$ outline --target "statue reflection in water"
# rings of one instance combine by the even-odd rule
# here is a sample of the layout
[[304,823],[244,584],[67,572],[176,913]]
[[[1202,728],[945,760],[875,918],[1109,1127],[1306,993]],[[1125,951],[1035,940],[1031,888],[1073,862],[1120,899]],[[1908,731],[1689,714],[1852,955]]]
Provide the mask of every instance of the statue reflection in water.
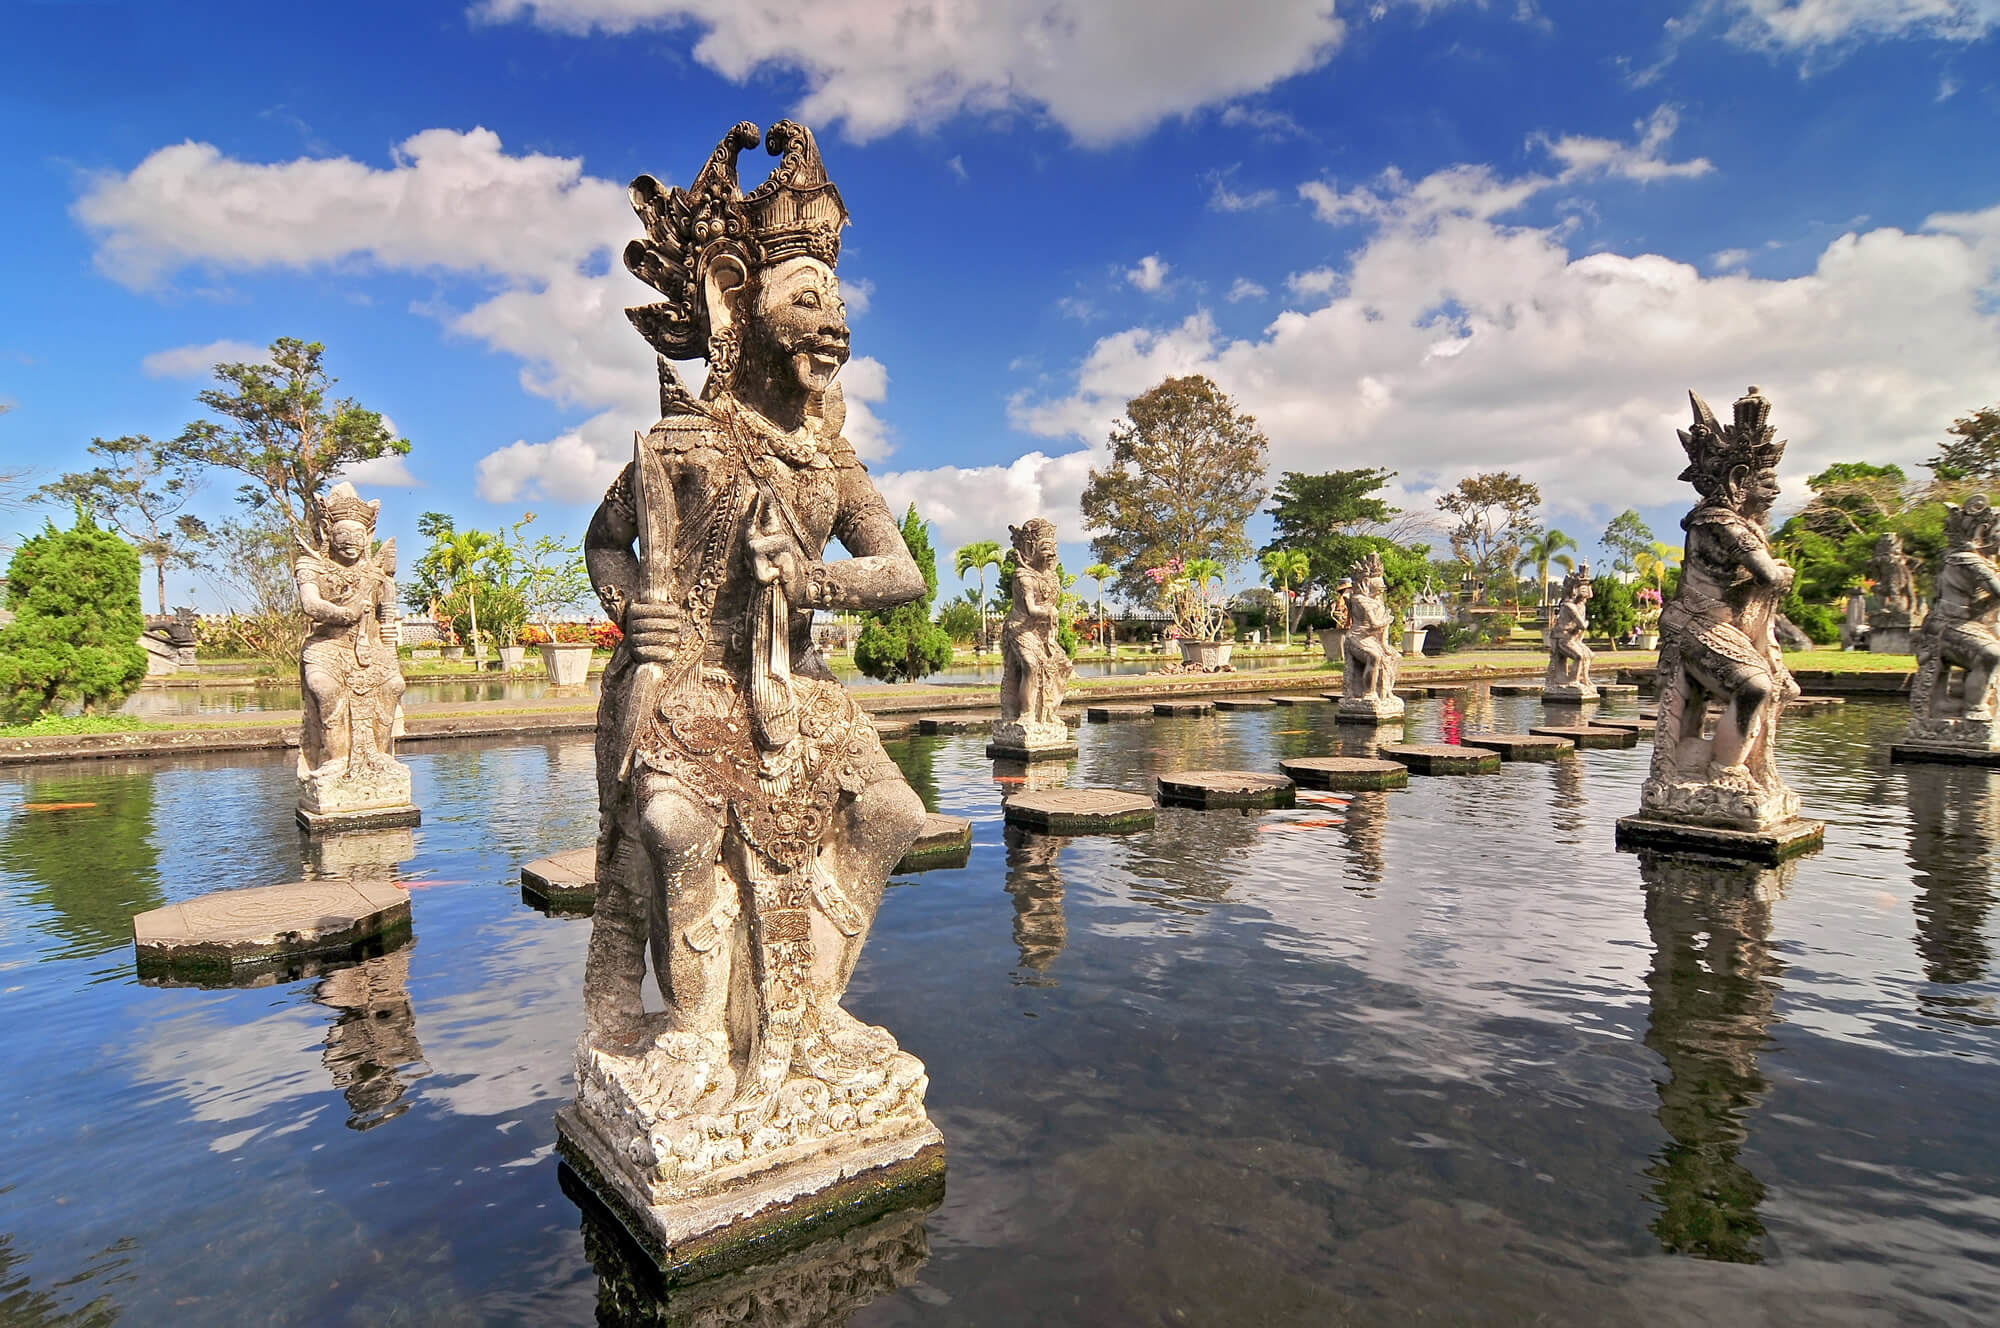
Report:
[[1066,944],[1067,935],[1064,908],[1064,883],[1057,864],[1069,838],[1041,834],[1010,824],[1003,831],[1007,872],[1005,889],[1014,902],[1013,936],[1019,952],[1019,972],[1014,980],[1021,985],[1053,985],[1046,973]]
[[[1984,981],[1991,969],[1992,955],[1984,932],[1993,901],[1993,880],[2000,867],[2000,776],[1986,769],[1938,764],[1901,765],[1907,781],[1910,824],[1908,855],[1919,891],[1914,906],[1917,930],[1915,943],[1927,979],[1940,987],[1955,988]],[[1938,1017],[1985,1025],[2000,1023],[1990,997],[1935,990],[1920,993],[1920,1006]]]
[[323,1044],[322,1063],[347,1101],[350,1113],[347,1123],[354,1130],[368,1130],[400,1115],[412,1105],[405,1095],[413,1082],[429,1071],[415,1028],[414,1014],[408,992],[410,945],[325,974],[315,988],[313,1000],[338,1012]]
[[735,1324],[760,1328],[840,1328],[861,1308],[914,1282],[929,1256],[926,1220],[943,1196],[943,1176],[906,1197],[907,1204],[846,1231],[755,1266],[690,1284],[674,1285],[610,1213],[593,1197],[565,1163],[558,1169],[562,1190],[580,1209],[584,1251],[599,1279],[597,1321],[601,1328],[729,1328]]
[[1342,840],[1353,865],[1353,876],[1370,885],[1378,885],[1383,881],[1386,867],[1385,834],[1389,813],[1387,792],[1362,791],[1351,794],[1341,815]]
[[1794,868],[1681,857],[1642,850],[1639,857],[1655,957],[1648,979],[1652,1008],[1645,1043],[1666,1062],[1658,1118],[1670,1138],[1647,1169],[1661,1210],[1651,1227],[1665,1251],[1719,1261],[1754,1263],[1764,1258],[1765,1232],[1757,1213],[1765,1188],[1737,1158],[1747,1139],[1746,1116],[1768,1088],[1757,1062],[1768,1041],[1781,965],[1769,943],[1772,909],[1790,882]]

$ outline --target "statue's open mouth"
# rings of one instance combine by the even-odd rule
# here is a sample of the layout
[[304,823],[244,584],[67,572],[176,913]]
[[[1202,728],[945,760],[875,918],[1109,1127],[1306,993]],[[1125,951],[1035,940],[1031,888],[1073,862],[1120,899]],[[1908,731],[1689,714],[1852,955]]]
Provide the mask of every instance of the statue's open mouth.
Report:
[[844,342],[825,341],[803,344],[799,349],[809,362],[814,373],[829,379],[835,376],[849,357],[849,350]]

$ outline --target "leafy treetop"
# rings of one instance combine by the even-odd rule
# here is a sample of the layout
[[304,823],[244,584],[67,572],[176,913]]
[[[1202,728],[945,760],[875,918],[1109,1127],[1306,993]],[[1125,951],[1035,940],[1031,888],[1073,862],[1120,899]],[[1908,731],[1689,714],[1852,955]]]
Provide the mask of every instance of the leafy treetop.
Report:
[[1454,554],[1482,579],[1499,571],[1510,570],[1518,560],[1524,539],[1540,528],[1534,514],[1543,502],[1538,486],[1517,475],[1503,471],[1467,476],[1453,490],[1437,498],[1437,507],[1450,518],[1449,537]]
[[136,550],[97,524],[80,505],[73,528],[59,531],[51,522],[43,532],[22,542],[8,565],[7,605],[17,617],[0,630],[0,718],[22,724],[80,702],[86,713],[117,707],[138,685],[147,671],[146,653],[138,643],[144,624],[139,594],[140,564]]
[[159,612],[167,613],[166,573],[169,567],[195,568],[211,535],[205,521],[182,510],[199,489],[202,461],[185,438],[157,441],[145,435],[127,435],[112,439],[94,438],[86,450],[110,463],[87,471],[67,473],[41,489],[39,496],[71,506],[79,503],[95,517],[107,522],[154,565]]
[[1991,480],[2000,479],[2000,407],[1989,406],[1957,420],[1947,429],[1950,439],[1941,446],[1938,454],[1925,464],[1939,481]]

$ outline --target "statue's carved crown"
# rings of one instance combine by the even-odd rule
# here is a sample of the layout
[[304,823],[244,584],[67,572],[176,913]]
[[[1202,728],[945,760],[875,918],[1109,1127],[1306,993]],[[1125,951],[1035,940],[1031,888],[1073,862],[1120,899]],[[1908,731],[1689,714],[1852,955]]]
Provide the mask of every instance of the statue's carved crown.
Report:
[[1350,570],[1350,577],[1359,585],[1365,586],[1370,581],[1383,579],[1385,575],[1379,551],[1371,550],[1355,561]]
[[379,515],[380,504],[379,500],[362,500],[351,482],[343,481],[335,486],[320,503],[323,520],[328,529],[340,521],[357,521],[364,525],[372,535]]
[[1753,384],[1744,396],[1734,402],[1732,424],[1721,426],[1707,403],[1696,392],[1689,392],[1694,418],[1693,428],[1676,431],[1690,463],[1678,478],[1691,483],[1705,497],[1718,496],[1734,468],[1747,465],[1753,472],[1775,469],[1783,455],[1787,442],[1775,439],[1775,429],[1768,424],[1772,404]]
[[1578,591],[1590,588],[1592,584],[1592,578],[1588,562],[1578,564],[1565,575],[1562,588],[1562,594],[1565,599],[1575,598]]
[[1996,522],[2000,520],[2000,509],[1993,508],[1986,494],[1977,494],[1970,497],[1962,506],[1948,503],[1944,525],[1949,547],[1953,550],[1975,548],[1990,544],[1994,539]]
[[[828,178],[811,131],[796,122],[783,119],[762,136],[753,122],[740,122],[729,131],[687,189],[668,188],[649,174],[635,178],[628,195],[647,234],[627,244],[623,257],[629,271],[666,297],[665,302],[626,309],[628,318],[654,348],[669,359],[692,359],[706,354],[708,331],[702,281],[717,258],[731,256],[752,271],[796,257],[814,257],[832,267],[838,261],[841,229],[850,219],[836,187]],[[769,177],[747,196],[740,191],[736,157],[761,139],[770,153],[781,158]]]

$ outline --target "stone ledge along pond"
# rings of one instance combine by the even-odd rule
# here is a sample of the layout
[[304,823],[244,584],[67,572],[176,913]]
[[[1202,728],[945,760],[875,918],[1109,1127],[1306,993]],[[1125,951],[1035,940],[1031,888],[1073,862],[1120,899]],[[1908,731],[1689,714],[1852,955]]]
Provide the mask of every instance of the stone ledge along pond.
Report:
[[[2000,845],[2000,772],[1887,763],[1904,707],[1861,701],[1785,719],[1781,763],[1810,813],[1829,822],[1824,850],[1775,871],[1614,852],[1613,821],[1636,806],[1649,744],[1348,795],[1307,793],[1284,811],[1161,809],[1151,830],[1069,840],[1005,829],[983,734],[889,742],[928,805],[975,822],[970,864],[896,879],[854,980],[848,1004],[924,1059],[950,1162],[940,1207],[799,1255],[783,1274],[845,1291],[820,1303],[853,1324],[1989,1324],[2000,1321],[2000,997],[1992,900]],[[349,968],[229,990],[142,985],[134,974],[131,914],[216,889],[300,879],[316,866],[291,825],[291,756],[87,764],[0,771],[0,993],[8,1071],[0,1090],[0,1324],[412,1324],[678,1321],[732,1286],[652,1301],[559,1182],[553,1113],[570,1098],[587,921],[534,912],[518,889],[524,861],[590,841],[596,817],[588,740],[429,743],[406,752],[425,819],[396,854],[414,906],[410,941]],[[1084,727],[1067,783],[1147,790],[1157,773],[1199,768],[1273,771],[1284,757],[1364,753],[1324,704]],[[1402,737],[1424,742],[1541,722],[1537,701],[1478,692],[1412,702]]]

